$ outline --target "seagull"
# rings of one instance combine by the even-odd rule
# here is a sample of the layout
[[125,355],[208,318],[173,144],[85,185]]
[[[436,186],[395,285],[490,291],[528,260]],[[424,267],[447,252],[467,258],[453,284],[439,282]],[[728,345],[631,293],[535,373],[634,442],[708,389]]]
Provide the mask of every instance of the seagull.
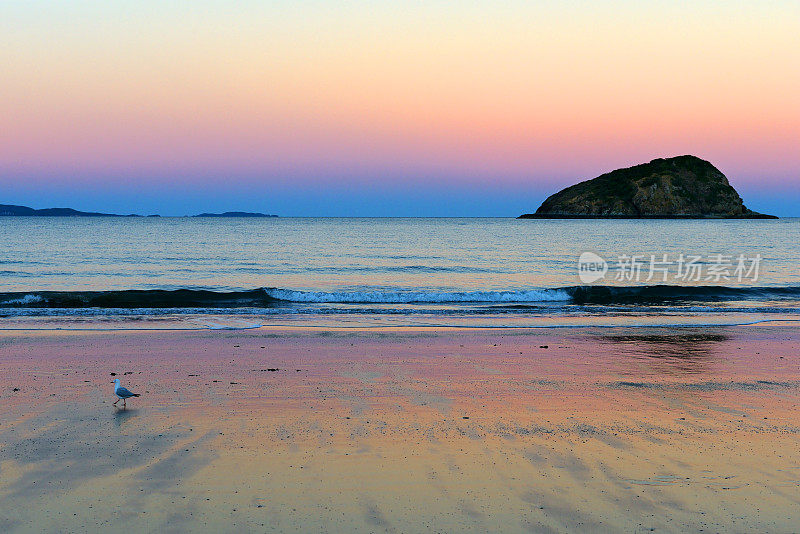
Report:
[[132,397],[138,397],[141,395],[130,392],[127,388],[120,386],[120,379],[116,379],[111,383],[115,383],[114,394],[120,398],[112,404],[116,406],[119,400],[123,400],[123,408],[127,407],[126,406],[126,399]]

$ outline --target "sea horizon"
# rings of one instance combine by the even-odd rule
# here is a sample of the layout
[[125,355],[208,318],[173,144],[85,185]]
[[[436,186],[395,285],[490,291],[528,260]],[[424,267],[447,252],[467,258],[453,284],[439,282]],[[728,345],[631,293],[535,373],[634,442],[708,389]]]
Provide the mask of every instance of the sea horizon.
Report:
[[[8,326],[68,328],[70,324],[103,328],[198,328],[201,323],[232,329],[284,324],[394,326],[556,327],[753,324],[800,319],[800,285],[795,276],[795,249],[789,245],[779,252],[763,247],[764,240],[800,243],[800,225],[794,218],[760,221],[722,220],[521,220],[510,218],[194,218],[13,218],[0,231],[6,252],[0,260],[0,312]],[[583,253],[597,254],[607,262],[607,274],[586,284],[581,280],[580,259]],[[694,257],[698,272],[678,278],[678,259]],[[757,273],[734,272],[757,258]],[[717,274],[702,273],[718,260],[727,262]],[[619,258],[638,257],[627,273]]]

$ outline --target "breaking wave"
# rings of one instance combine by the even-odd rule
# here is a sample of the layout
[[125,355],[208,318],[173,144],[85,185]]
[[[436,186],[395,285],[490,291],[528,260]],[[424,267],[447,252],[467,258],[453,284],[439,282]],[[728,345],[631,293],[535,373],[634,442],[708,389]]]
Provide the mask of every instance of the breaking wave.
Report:
[[221,291],[198,289],[156,290],[84,291],[48,291],[0,293],[0,308],[211,308],[216,309],[239,308],[273,308],[296,304],[463,304],[505,305],[543,303],[589,305],[663,305],[679,303],[702,303],[732,301],[800,301],[800,287],[748,287],[738,288],[715,286],[681,286],[657,285],[624,287],[614,286],[574,286],[558,288],[486,291],[365,290],[343,291],[305,291],[277,288],[264,288],[240,291]]

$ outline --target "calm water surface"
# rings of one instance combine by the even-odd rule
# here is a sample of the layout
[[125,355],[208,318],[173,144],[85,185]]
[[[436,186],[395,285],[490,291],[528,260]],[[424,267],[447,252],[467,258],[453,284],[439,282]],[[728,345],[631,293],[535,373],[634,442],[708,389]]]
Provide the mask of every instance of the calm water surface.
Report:
[[[215,324],[230,326],[303,321],[324,324],[441,324],[503,326],[722,323],[793,318],[800,307],[800,219],[752,221],[636,220],[397,219],[270,218],[264,219],[176,218],[0,218],[0,314],[6,327],[28,320],[68,325],[78,317],[122,321],[158,316],[182,323],[220,319]],[[258,289],[270,302],[241,298],[235,303],[164,303],[164,294],[157,305],[141,300],[116,306],[112,297],[101,305],[53,304],[42,291],[78,292],[201,289],[230,293]],[[616,294],[576,294],[579,255],[588,250],[609,261],[609,272],[592,286],[712,286],[698,293]],[[700,257],[701,280],[676,278],[679,255]],[[758,272],[738,280],[733,271],[740,255],[751,264],[759,256]],[[665,283],[661,273],[647,281],[651,255],[660,261],[666,253],[669,272]],[[619,260],[621,256],[640,256],[643,268],[637,279]],[[707,278],[711,264],[721,262],[730,261],[727,278]],[[715,291],[724,288],[756,288],[745,292]]]

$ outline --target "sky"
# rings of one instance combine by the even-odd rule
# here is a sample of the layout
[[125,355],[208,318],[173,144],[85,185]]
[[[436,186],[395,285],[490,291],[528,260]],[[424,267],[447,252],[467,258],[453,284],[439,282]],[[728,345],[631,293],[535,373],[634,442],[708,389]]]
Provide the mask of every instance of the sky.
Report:
[[786,216],[800,216],[800,11],[799,1],[433,1],[161,1],[1,0],[0,15],[0,203],[131,213],[174,215],[207,211],[243,210],[302,216],[512,216],[535,210],[547,196],[570,184],[658,157],[693,154],[712,162],[726,175],[751,209]]

